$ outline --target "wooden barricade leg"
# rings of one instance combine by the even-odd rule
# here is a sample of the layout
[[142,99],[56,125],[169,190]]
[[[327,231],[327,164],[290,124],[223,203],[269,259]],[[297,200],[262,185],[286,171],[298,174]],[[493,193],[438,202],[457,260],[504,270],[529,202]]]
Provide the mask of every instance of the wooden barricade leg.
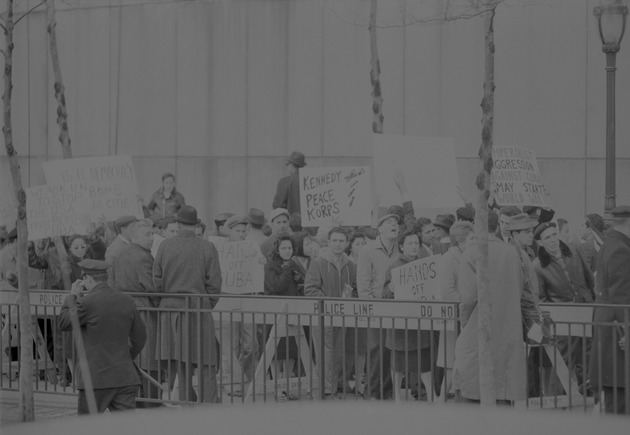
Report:
[[578,385],[575,379],[571,375],[570,371],[563,357],[557,347],[552,344],[539,345],[545,352],[552,364],[551,371],[551,376],[557,376],[564,390],[564,394],[558,395],[547,395],[541,394],[541,397],[533,397],[526,400],[517,402],[515,407],[544,408],[542,409],[555,408],[566,408],[580,406],[591,405],[595,402],[592,397],[585,397],[580,394]]
[[[245,402],[254,400],[254,396],[283,393],[292,398],[294,392],[298,392],[298,397],[306,397],[314,395],[314,391],[319,389],[319,376],[316,370],[310,370],[315,367],[303,327],[294,325],[274,324],[271,329],[266,345],[257,366],[253,382],[250,383],[245,398]],[[267,373],[277,352],[277,344],[281,337],[287,340],[291,338],[296,340],[299,351],[298,371],[303,376],[289,376],[275,379],[267,379]]]

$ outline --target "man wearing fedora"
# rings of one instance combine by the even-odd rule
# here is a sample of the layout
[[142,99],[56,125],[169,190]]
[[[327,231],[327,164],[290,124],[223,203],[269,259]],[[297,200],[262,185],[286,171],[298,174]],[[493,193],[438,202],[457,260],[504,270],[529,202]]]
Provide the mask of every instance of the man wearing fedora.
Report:
[[[217,249],[213,244],[196,236],[195,227],[200,221],[197,216],[197,211],[193,206],[185,205],[180,208],[175,217],[180,227],[177,235],[164,241],[159,245],[153,268],[153,278],[156,291],[164,294],[160,301],[160,314],[158,324],[160,334],[156,352],[158,359],[168,362],[170,387],[172,388],[176,372],[179,380],[179,399],[186,401],[197,401],[197,396],[192,388],[192,368],[196,368],[198,372],[200,396],[202,403],[215,403],[219,401],[216,378],[217,358],[214,323],[210,310],[216,305],[222,284],[222,278]],[[177,297],[177,294],[191,294],[201,295],[194,298]],[[198,315],[197,309],[205,310]]]
[[275,196],[272,205],[272,209],[280,208],[284,208],[288,210],[290,216],[295,212],[300,212],[299,180],[298,173],[299,168],[306,166],[305,157],[302,153],[295,151],[286,159],[286,166],[288,167],[289,175],[280,179],[278,183]]
[[[608,305],[595,307],[593,315],[594,325],[589,378],[594,388],[604,390],[605,412],[630,415],[630,390],[628,374],[630,370],[630,327],[628,321],[630,317],[630,309],[610,305],[630,305],[630,239],[630,206],[618,206],[611,211],[611,228],[604,236],[603,244],[598,254],[596,262],[596,302]],[[619,326],[611,326],[617,322]]]
[[247,215],[248,224],[248,229],[246,237],[246,240],[252,240],[256,242],[260,245],[267,239],[267,237],[262,230],[267,221],[264,212],[256,208],[250,208]]

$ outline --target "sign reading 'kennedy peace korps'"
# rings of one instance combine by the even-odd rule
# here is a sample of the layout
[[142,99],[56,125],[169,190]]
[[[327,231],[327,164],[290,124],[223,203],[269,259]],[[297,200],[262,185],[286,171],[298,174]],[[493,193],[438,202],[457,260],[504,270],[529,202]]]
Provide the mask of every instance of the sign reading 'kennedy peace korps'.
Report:
[[303,227],[311,227],[329,224],[333,218],[339,220],[346,226],[352,226],[371,225],[371,195],[369,167],[319,167],[317,168],[303,168],[299,169],[300,188],[301,222]]

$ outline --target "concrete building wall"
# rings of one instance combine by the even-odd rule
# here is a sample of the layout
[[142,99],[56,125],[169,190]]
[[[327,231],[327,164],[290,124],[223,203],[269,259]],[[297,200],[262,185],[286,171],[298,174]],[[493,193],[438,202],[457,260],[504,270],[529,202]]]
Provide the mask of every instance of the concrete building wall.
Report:
[[[284,159],[293,149],[305,152],[309,166],[371,164],[371,92],[369,73],[368,1],[360,0],[153,0],[80,0],[58,3],[57,34],[66,91],[73,156],[132,154],[142,196],[146,198],[159,186],[162,172],[175,172],[179,189],[207,222],[220,211],[244,212],[250,206],[269,211],[277,180],[284,174]],[[586,212],[603,212],[605,133],[605,60],[592,11],[597,0],[519,0],[500,5],[496,18],[496,74],[495,145],[518,145],[535,150],[558,216],[576,220]],[[483,34],[481,17],[440,24],[401,25],[401,3],[418,18],[435,16],[442,3],[438,0],[411,1],[379,0],[379,43],[386,134],[454,137],[462,188],[472,198],[479,146],[483,71]],[[37,10],[19,22],[15,38],[14,133],[26,187],[45,183],[40,162],[61,157],[44,11]],[[617,61],[617,203],[630,203],[630,68],[630,38],[627,34]],[[0,153],[1,185],[11,185],[4,146]],[[21,1],[21,10],[37,5],[38,0]],[[3,204],[11,191],[3,186]]]

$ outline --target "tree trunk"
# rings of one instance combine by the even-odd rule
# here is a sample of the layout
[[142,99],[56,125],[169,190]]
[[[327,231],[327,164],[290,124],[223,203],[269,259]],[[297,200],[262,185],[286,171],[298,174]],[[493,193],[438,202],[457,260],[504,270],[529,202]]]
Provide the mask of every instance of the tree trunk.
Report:
[[21,179],[21,172],[16,152],[13,145],[12,124],[12,109],[11,105],[12,93],[12,58],[14,46],[13,39],[14,30],[13,9],[13,0],[8,0],[5,27],[5,36],[6,42],[4,54],[5,61],[4,74],[4,86],[3,101],[4,105],[3,128],[6,149],[9,160],[14,188],[18,203],[17,221],[16,223],[18,239],[18,272],[19,286],[18,295],[20,339],[20,366],[19,373],[20,395],[20,415],[23,422],[34,421],[33,370],[33,335],[31,319],[28,273],[28,250],[27,243],[28,233],[26,217],[26,198]]
[[476,182],[479,194],[475,220],[476,230],[479,240],[481,255],[478,261],[477,268],[478,302],[478,331],[480,396],[482,406],[491,407],[496,406],[496,396],[494,376],[491,329],[492,319],[492,301],[489,289],[488,207],[488,200],[490,196],[490,182],[492,163],[494,100],[494,55],[495,49],[493,24],[496,6],[484,14],[484,93],[481,105],[482,109],[482,140],[479,152],[482,166]]
[[[65,88],[63,84],[56,37],[55,0],[46,0],[47,12],[47,32],[49,37],[51,58],[53,68],[55,97],[57,101],[57,123],[60,129],[59,139],[62,149],[62,155],[64,159],[72,158],[71,143],[69,134],[67,110],[65,96]],[[54,240],[60,262],[60,266],[64,288],[68,291],[71,287],[71,268],[68,259],[68,255],[62,237],[55,237]]]
[[382,111],[383,100],[381,92],[380,71],[380,62],[378,52],[376,26],[377,0],[371,0],[369,26],[370,39],[371,57],[371,69],[370,76],[372,88],[373,106],[373,120],[372,129],[374,133],[383,134],[383,121],[384,119]]
[[[57,102],[57,123],[60,129],[59,139],[62,149],[62,155],[64,159],[72,158],[71,142],[69,134],[67,110],[65,96],[65,88],[63,84],[56,37],[55,0],[46,0],[47,10],[47,31],[49,36],[51,59],[53,67],[55,98]],[[86,398],[90,414],[96,414],[97,410],[93,387],[79,320],[73,306],[70,313],[75,347],[77,348],[77,357],[85,386]],[[54,240],[60,263],[64,289],[71,290],[71,269],[66,249],[62,237],[55,237]]]

